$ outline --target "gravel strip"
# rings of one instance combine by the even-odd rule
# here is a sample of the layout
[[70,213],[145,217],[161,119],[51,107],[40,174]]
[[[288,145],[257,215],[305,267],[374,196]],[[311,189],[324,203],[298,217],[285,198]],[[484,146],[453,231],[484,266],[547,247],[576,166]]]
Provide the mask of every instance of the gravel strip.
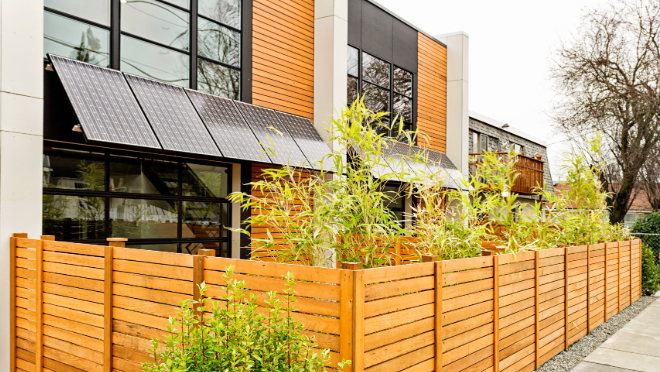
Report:
[[545,363],[536,371],[547,372],[567,372],[571,370],[606,340],[615,333],[636,316],[649,305],[655,301],[659,297],[651,296],[644,296],[620,313],[615,315],[606,322],[599,326],[589,334],[573,344],[568,349],[561,352]]

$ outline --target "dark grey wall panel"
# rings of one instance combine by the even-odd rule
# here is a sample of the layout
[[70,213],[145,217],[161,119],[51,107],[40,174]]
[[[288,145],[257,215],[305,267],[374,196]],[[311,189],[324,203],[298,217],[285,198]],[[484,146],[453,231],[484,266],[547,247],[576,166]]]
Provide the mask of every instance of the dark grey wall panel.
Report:
[[362,23],[361,19],[362,15],[362,4],[363,0],[348,0],[348,44],[361,49],[361,38],[362,32],[361,28]]
[[395,65],[417,74],[418,69],[417,65],[418,61],[418,32],[398,19],[394,18],[393,21],[393,33],[392,37],[393,49],[393,54],[392,61]]
[[393,28],[393,17],[370,2],[363,1],[362,6],[362,15],[361,19],[362,25],[362,49],[374,55],[387,61],[392,61],[393,51]]
[[48,55],[69,99],[86,138],[91,141],[98,141],[153,148],[161,148],[153,131],[138,104],[121,72],[53,55]]
[[201,92],[185,89],[198,113],[221,151],[224,157],[245,160],[268,162],[267,158],[262,157],[264,152],[256,137],[234,104],[232,100],[227,99]]
[[217,156],[222,156],[206,127],[195,110],[190,100],[182,88],[128,74],[125,74],[126,78],[160,141],[164,149],[183,152]]

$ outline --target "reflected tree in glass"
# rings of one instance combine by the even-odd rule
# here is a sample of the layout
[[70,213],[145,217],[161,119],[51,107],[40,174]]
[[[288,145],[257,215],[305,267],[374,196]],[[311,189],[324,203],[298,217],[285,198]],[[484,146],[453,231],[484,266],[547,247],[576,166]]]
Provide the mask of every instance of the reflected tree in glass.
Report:
[[240,71],[236,70],[198,58],[198,89],[206,92],[215,95],[235,100],[240,100]]
[[198,10],[199,14],[237,29],[241,29],[241,0],[199,0],[198,5]]

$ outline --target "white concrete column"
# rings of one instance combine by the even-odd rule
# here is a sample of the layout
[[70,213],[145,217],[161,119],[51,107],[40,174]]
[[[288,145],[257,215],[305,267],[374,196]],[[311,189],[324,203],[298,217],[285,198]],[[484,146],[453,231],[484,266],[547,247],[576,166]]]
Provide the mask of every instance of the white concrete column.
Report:
[[38,238],[42,231],[43,119],[43,0],[0,0],[0,371],[10,371],[9,266],[9,239],[13,233],[28,233],[30,237]]
[[314,57],[314,124],[323,139],[327,141],[330,135],[326,129],[329,125],[329,118],[338,116],[342,107],[346,105],[347,97],[347,55],[348,33],[348,0],[316,0],[315,4]]
[[468,103],[469,91],[469,36],[464,32],[459,32],[436,36],[436,38],[447,45],[447,155],[454,164],[459,167],[466,177],[469,173],[468,163],[469,125],[469,107]]

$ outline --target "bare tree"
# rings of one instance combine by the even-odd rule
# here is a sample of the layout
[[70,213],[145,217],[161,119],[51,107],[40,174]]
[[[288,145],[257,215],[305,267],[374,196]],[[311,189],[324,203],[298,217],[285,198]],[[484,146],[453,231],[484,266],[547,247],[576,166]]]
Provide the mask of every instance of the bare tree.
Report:
[[583,14],[581,25],[575,34],[558,49],[551,75],[560,97],[555,106],[554,117],[558,129],[577,142],[582,142],[596,131],[603,133],[604,156],[611,164],[603,173],[601,178],[606,189],[612,193],[608,200],[611,222],[621,222],[628,210],[641,169],[660,140],[660,0],[613,0],[606,8],[589,10]]
[[642,192],[644,192],[650,205],[653,210],[660,210],[660,150],[656,148],[654,152],[649,157],[645,163],[640,174],[640,188]]

